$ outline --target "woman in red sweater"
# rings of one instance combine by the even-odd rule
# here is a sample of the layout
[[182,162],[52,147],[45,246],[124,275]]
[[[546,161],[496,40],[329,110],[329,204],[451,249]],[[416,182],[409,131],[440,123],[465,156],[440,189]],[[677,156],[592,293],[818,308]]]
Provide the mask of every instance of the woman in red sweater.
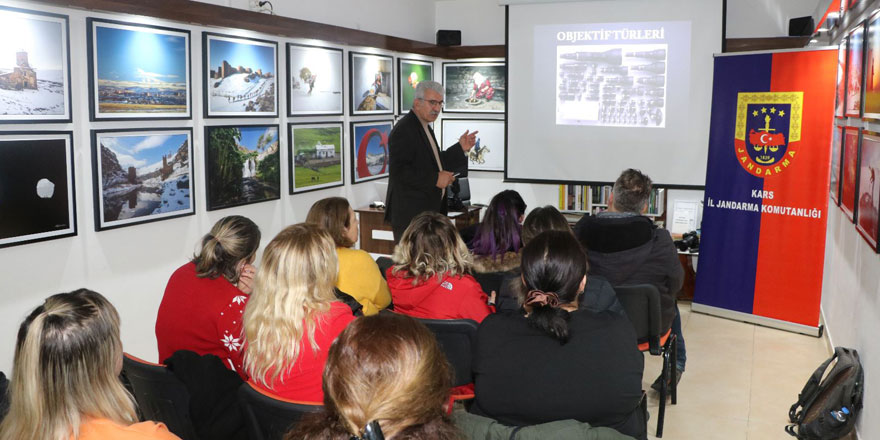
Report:
[[495,310],[489,304],[494,305],[495,291],[490,299],[478,283],[469,273],[471,269],[471,255],[448,217],[432,212],[425,212],[415,217],[407,228],[394,252],[393,259],[395,264],[387,270],[387,281],[392,297],[395,312],[419,318],[436,319],[470,319],[479,322]]
[[281,231],[266,247],[255,282],[253,293],[244,311],[245,369],[257,386],[286,399],[322,403],[322,374],[331,343],[354,318],[350,307],[337,299],[335,288],[338,266],[335,244],[328,232],[317,225],[304,223],[290,226]]
[[192,260],[175,271],[169,279],[159,310],[155,327],[160,363],[179,350],[191,350],[201,355],[212,354],[221,358],[226,366],[244,376],[242,365],[242,343],[241,334],[243,310],[248,299],[256,270],[252,264],[262,236],[256,224],[246,217],[230,216],[220,219],[202,240],[200,252]]

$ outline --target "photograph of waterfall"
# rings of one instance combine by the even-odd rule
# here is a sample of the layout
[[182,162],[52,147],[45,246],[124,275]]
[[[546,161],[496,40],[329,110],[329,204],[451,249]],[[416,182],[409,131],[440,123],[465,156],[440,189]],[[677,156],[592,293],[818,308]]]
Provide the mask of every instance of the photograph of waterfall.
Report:
[[95,219],[96,230],[101,230],[159,220],[191,215],[195,213],[193,198],[194,190],[192,160],[192,130],[188,128],[169,129],[92,130],[92,147]]
[[280,174],[279,129],[277,125],[233,125],[229,126],[207,126],[205,132],[207,210],[214,210],[278,199],[280,198]]

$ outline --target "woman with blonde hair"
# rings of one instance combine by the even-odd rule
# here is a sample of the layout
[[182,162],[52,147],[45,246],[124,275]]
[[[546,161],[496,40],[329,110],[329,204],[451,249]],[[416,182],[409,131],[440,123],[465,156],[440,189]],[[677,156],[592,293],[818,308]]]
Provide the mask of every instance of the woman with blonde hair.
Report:
[[353,210],[348,201],[341,197],[331,197],[320,200],[313,204],[307,215],[306,222],[319,225],[329,232],[335,244],[338,258],[339,269],[336,285],[338,289],[355,298],[363,306],[363,315],[373,315],[390,305],[391,299],[387,284],[373,258],[366,251],[351,248],[358,240],[358,223]]
[[326,439],[459,439],[463,437],[446,414],[452,381],[451,369],[434,336],[425,326],[406,316],[390,314],[360,318],[346,328],[330,348],[323,378],[325,392],[323,412],[308,416],[286,436],[286,440],[303,439],[309,440]]
[[479,284],[471,275],[471,255],[448,217],[434,212],[424,212],[414,218],[402,236],[400,242],[396,247],[392,258],[395,264],[387,270],[387,280],[396,312],[419,318],[436,319],[470,319],[480,322],[493,311],[489,304],[494,302],[494,291],[490,300]]
[[135,403],[118,378],[122,365],[123,356],[119,333],[119,316],[114,307],[100,294],[83,288],[73,292],[57,294],[47,298],[43,304],[32,311],[20,326],[15,352],[12,379],[10,385],[10,410],[0,425],[0,439],[42,440],[153,439],[162,440],[179,439],[160,424],[151,422],[137,423]]
[[245,370],[259,387],[287,399],[315,402],[322,402],[321,376],[331,342],[354,318],[350,307],[337,299],[335,285],[338,263],[334,244],[328,232],[316,225],[305,223],[290,226],[281,231],[265,248],[252,293],[243,315],[245,344],[244,363]]
[[179,350],[190,350],[201,355],[212,354],[218,356],[228,368],[238,372],[243,378],[241,332],[241,316],[251,290],[256,269],[252,266],[261,238],[260,230],[254,222],[244,216],[230,216],[220,219],[202,239],[199,253],[173,273],[168,282],[158,312],[155,329],[160,363]]

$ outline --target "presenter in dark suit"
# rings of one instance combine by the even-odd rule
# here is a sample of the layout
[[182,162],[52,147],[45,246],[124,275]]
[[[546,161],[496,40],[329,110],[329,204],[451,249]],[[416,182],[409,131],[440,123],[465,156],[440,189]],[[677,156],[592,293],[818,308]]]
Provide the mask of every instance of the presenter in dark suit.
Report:
[[389,185],[387,190],[385,219],[391,223],[396,243],[413,218],[421,212],[430,211],[446,214],[447,210],[445,190],[455,179],[454,173],[467,172],[467,152],[475,145],[477,132],[466,132],[459,137],[459,142],[444,151],[440,150],[432,129],[428,125],[438,117],[442,107],[443,87],[435,81],[422,81],[417,84],[412,110],[396,124],[390,134],[389,143],[390,156]]

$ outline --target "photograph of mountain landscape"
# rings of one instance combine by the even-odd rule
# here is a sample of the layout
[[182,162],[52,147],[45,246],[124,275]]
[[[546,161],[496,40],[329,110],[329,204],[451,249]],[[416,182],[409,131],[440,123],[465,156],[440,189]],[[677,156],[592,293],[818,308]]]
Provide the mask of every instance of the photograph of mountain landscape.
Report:
[[323,123],[290,124],[289,141],[290,150],[288,154],[290,174],[290,194],[299,193],[314,190],[339,186],[344,184],[341,147],[343,139],[343,124],[339,122]]
[[100,230],[195,214],[193,199],[194,190],[192,158],[192,131],[188,128],[178,129],[92,130],[92,150],[96,230]]
[[288,112],[289,116],[308,115],[343,115],[343,49],[328,48],[287,43],[288,59],[287,69],[289,82],[288,87]]
[[68,20],[68,16],[4,7],[0,7],[0,58],[0,122],[69,122],[71,118],[70,109]]
[[72,131],[62,132],[32,132],[25,134],[0,134],[0,247],[10,246],[77,235],[76,220],[73,163]]
[[213,210],[277,199],[280,199],[280,163],[278,126],[207,126],[205,132],[207,210]]
[[388,176],[389,156],[389,149],[388,138],[393,124],[391,120],[386,121],[375,121],[351,122],[352,152],[351,156],[354,163],[352,170],[352,184],[382,178]]
[[90,86],[91,120],[136,119],[187,119],[191,117],[190,100],[190,31],[154,26],[129,24],[121,22],[88,18]]
[[278,99],[276,89],[277,63],[277,42],[239,37],[233,37],[203,32],[203,40],[205,87],[205,117],[234,117],[238,116],[267,117],[277,117]]
[[394,93],[393,74],[393,57],[380,55],[354,52],[350,52],[350,102],[352,115],[389,114],[393,112]]

